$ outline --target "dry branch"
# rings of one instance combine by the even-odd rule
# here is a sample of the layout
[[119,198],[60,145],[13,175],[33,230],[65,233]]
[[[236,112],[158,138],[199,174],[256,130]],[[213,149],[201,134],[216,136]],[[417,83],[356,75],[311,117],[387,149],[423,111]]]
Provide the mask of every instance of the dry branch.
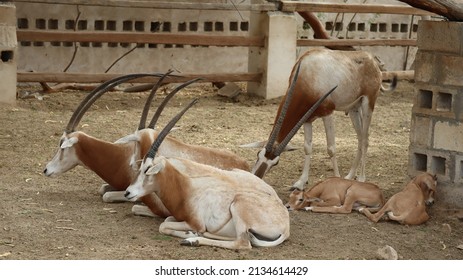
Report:
[[413,7],[432,12],[439,15],[446,17],[449,21],[463,21],[463,0],[398,0],[408,4]]

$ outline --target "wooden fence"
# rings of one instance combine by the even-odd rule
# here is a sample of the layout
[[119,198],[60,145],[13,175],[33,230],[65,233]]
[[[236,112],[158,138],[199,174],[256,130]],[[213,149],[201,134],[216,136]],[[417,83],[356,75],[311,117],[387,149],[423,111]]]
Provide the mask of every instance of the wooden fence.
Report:
[[[265,36],[233,36],[168,34],[133,32],[114,32],[96,31],[92,32],[76,31],[60,31],[22,30],[18,29],[17,34],[18,41],[39,42],[93,42],[108,43],[112,42],[125,43],[170,44],[239,47],[265,47]],[[208,10],[245,9],[263,12],[272,11],[295,12],[300,11],[338,13],[375,13],[398,14],[428,16],[433,14],[412,7],[388,5],[356,4],[339,4],[311,3],[296,1],[281,1],[275,4],[268,3],[262,6],[251,5],[232,7],[228,4],[183,3],[180,7],[178,3],[162,2],[151,2],[150,6],[157,5],[166,9],[203,9]],[[105,81],[118,75],[104,73],[94,74],[68,73],[64,72],[56,73],[40,73],[18,72],[17,78],[18,82],[47,82],[68,83],[72,82],[83,83],[97,83]],[[297,46],[416,46],[416,40],[408,39],[301,39],[297,41]],[[224,82],[228,81],[239,82],[259,82],[262,78],[262,73],[221,73],[217,74],[203,74],[187,75],[183,78],[173,78],[171,82],[181,82],[193,77],[204,77],[203,82]],[[413,72],[407,71],[393,71],[408,79],[413,78]],[[106,5],[121,5],[121,1],[112,1],[108,0]],[[137,80],[140,82],[153,81],[153,78]],[[383,74],[385,78],[390,77],[391,72]],[[70,1],[63,1],[70,5]]]

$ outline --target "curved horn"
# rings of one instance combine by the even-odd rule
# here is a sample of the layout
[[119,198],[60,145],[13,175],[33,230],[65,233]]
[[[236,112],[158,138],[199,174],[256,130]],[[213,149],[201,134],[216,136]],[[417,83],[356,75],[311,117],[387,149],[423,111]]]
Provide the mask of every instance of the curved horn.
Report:
[[288,91],[286,95],[285,103],[283,105],[282,109],[278,118],[270,135],[266,145],[265,148],[267,152],[271,151],[273,149],[273,145],[280,130],[282,126],[283,121],[286,115],[289,105],[291,101],[295,86],[299,74],[300,66],[300,62],[299,62],[290,85]]
[[140,130],[146,127],[146,121],[149,109],[156,92],[162,84],[163,80],[174,71],[170,70],[164,74],[153,87],[151,90],[150,94],[147,99],[144,106],[138,128],[138,130]]
[[124,82],[134,79],[147,76],[153,76],[158,77],[162,74],[130,74],[124,76],[118,77],[105,82],[96,88],[87,95],[81,102],[77,108],[73,113],[66,127],[65,133],[73,132],[83,116],[83,115],[94,102],[102,95],[106,92],[118,85]]
[[158,108],[151,120],[148,126],[148,128],[154,129],[155,126],[164,108],[170,99],[179,91],[189,85],[199,80],[201,80],[201,78],[195,78],[180,85],[176,87],[173,91],[168,94]]
[[304,115],[292,129],[274,151],[274,155],[277,156],[281,154],[286,146],[297,132],[299,129],[322,103],[337,87],[337,85],[333,88],[316,102]]
[[154,158],[159,148],[159,147],[164,139],[175,125],[178,121],[188,109],[198,102],[199,99],[196,98],[191,102],[180,112],[173,118],[169,121],[169,122],[159,133],[156,139],[153,143],[150,149],[146,155],[146,157],[150,158]]

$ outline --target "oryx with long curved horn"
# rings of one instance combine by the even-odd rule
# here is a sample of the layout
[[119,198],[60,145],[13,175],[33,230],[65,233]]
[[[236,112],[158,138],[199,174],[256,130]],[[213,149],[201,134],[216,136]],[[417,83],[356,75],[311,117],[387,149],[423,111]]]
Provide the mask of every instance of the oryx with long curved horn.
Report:
[[139,175],[127,189],[125,195],[129,199],[134,200],[154,192],[164,204],[172,216],[166,219],[159,227],[160,233],[183,238],[182,245],[197,246],[201,245],[214,246],[232,249],[249,249],[253,246],[271,247],[279,245],[289,237],[290,231],[289,214],[285,207],[273,188],[262,180],[248,172],[236,169],[227,171],[185,159],[165,157],[159,154],[159,149],[168,133],[178,120],[195,102],[195,100],[167,124],[160,133],[141,163]]
[[[156,137],[158,132],[153,128],[167,103],[175,94],[188,85],[199,80],[195,79],[179,85],[166,96],[151,120],[148,126],[145,124],[150,103],[156,91],[163,82],[163,80],[170,72],[163,75],[157,74],[160,78],[152,90],[144,107],[138,128],[135,132],[112,143],[95,138],[75,129],[86,110],[105,92],[118,84],[128,80],[152,74],[132,74],[114,79],[103,84],[89,94],[82,102],[72,116],[61,139],[59,148],[55,156],[46,166],[44,173],[47,177],[61,174],[78,165],[82,165],[93,171],[111,187],[104,186],[101,191],[104,202],[124,201],[123,193],[134,177],[138,169],[139,163]],[[222,168],[240,168],[249,170],[248,163],[236,155],[228,151],[186,144],[169,136],[161,149],[162,153],[171,156],[187,157],[205,164],[213,164],[218,165]],[[154,195],[141,199],[152,211],[147,211],[145,207],[134,206],[133,211],[145,215],[152,215],[151,212],[162,217],[170,215]]]
[[[326,133],[328,152],[331,159],[335,176],[340,176],[335,154],[335,146],[334,125],[332,113],[336,110],[346,112],[350,117],[358,137],[358,149],[347,179],[353,179],[357,174],[357,170],[360,166],[360,173],[356,179],[360,181],[365,181],[365,161],[368,144],[368,133],[375,102],[380,91],[391,91],[395,89],[397,81],[396,76],[388,89],[381,86],[382,76],[379,66],[372,55],[363,51],[339,51],[324,49],[313,49],[301,56],[294,67],[290,78],[294,81],[288,90],[287,94],[281,101],[275,120],[274,127],[267,142],[255,142],[241,147],[261,148],[252,172],[262,178],[271,168],[277,164],[281,153],[286,150],[291,150],[287,145],[300,126],[300,122],[308,109],[319,100],[333,85],[339,85],[326,100],[303,122],[305,139],[304,144],[305,159],[302,174],[293,187],[302,190],[309,179],[310,160],[312,149],[312,122],[318,118],[323,118]],[[297,74],[300,70],[299,77],[296,82]]]

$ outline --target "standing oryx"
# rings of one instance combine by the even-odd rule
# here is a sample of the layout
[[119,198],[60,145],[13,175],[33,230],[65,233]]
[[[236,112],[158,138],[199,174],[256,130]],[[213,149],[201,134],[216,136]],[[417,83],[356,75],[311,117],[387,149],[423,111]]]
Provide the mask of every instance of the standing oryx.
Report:
[[340,177],[335,152],[335,141],[333,115],[334,110],[344,111],[350,116],[358,138],[358,146],[357,153],[350,170],[346,178],[351,179],[355,177],[360,166],[360,173],[357,178],[360,182],[365,180],[365,160],[368,144],[368,135],[372,114],[377,97],[380,91],[392,91],[396,85],[396,77],[388,90],[382,87],[382,74],[375,60],[369,53],[362,51],[338,51],[326,49],[314,49],[305,53],[297,62],[291,74],[291,80],[295,76],[296,68],[300,67],[301,72],[297,81],[292,98],[287,94],[281,101],[275,120],[275,124],[267,142],[259,142],[243,145],[245,147],[263,148],[258,154],[258,158],[252,170],[253,173],[262,178],[270,169],[278,163],[280,155],[284,150],[291,150],[285,146],[290,142],[284,139],[292,138],[299,128],[296,124],[305,112],[331,88],[334,84],[338,86],[331,96],[310,116],[304,124],[304,132],[305,140],[304,144],[305,160],[302,174],[293,187],[302,190],[309,177],[310,161],[312,150],[312,122],[318,118],[323,118],[326,134],[328,153],[331,159],[335,175]]

